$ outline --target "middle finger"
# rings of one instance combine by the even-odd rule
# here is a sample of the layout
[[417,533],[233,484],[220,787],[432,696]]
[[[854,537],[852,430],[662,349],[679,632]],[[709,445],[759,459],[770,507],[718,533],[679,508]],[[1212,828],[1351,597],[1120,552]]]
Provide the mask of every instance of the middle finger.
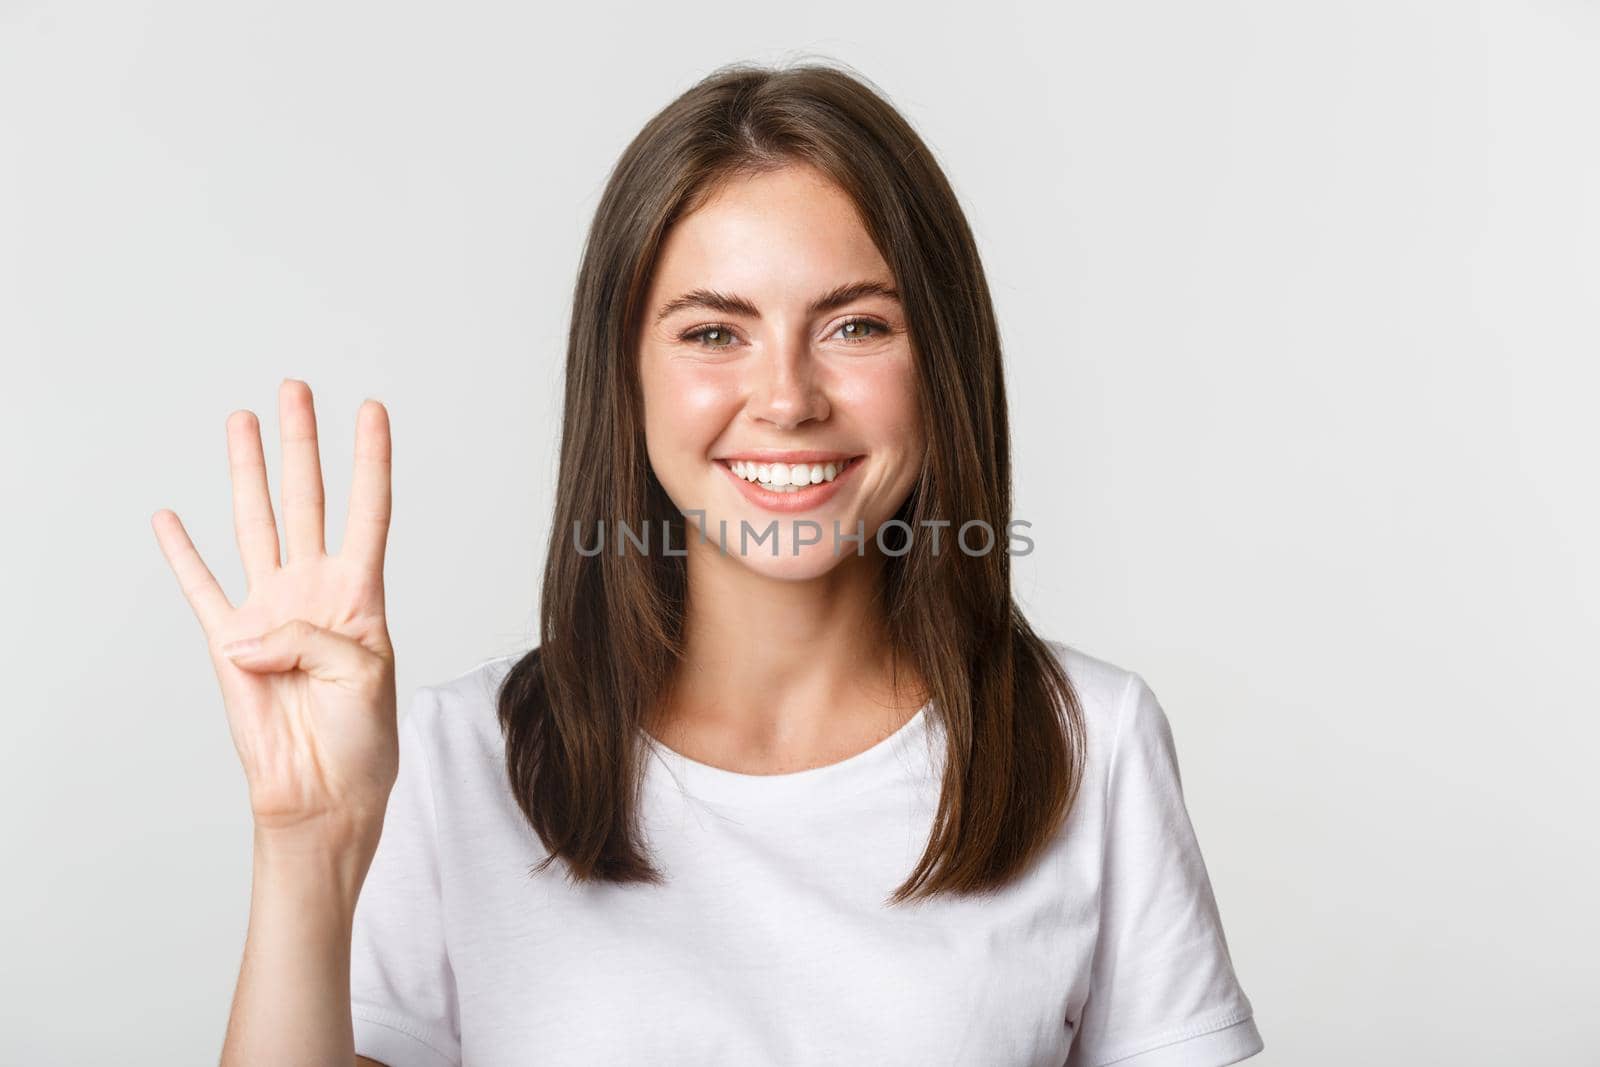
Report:
[[285,563],[297,558],[321,555],[325,550],[324,488],[321,473],[316,424],[310,388],[304,381],[286,378],[280,385],[279,401],[280,413],[279,417],[283,467],[281,496],[287,545],[285,555]]

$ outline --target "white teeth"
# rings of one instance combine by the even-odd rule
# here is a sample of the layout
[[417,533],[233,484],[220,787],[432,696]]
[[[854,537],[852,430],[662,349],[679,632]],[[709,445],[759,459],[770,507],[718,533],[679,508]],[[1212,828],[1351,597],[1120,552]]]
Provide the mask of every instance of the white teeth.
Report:
[[755,482],[770,490],[780,492],[792,492],[809,485],[832,481],[848,466],[850,461],[834,462],[823,464],[795,464],[791,466],[783,463],[761,464],[749,461],[735,460],[729,464],[735,474],[748,481]]

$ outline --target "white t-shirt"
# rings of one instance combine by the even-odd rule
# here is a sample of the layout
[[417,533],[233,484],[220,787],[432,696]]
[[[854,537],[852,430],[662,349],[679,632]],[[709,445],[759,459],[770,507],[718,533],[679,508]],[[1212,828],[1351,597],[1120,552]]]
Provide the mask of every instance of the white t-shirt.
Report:
[[1250,1004],[1234,972],[1210,884],[1184,802],[1172,736],[1163,709],[1141,676],[1052,641],[1078,691],[1087,726],[1087,766],[1077,802],[1040,862],[998,896],[884,905],[925,848],[938,793],[942,730],[926,706],[894,734],[843,762],[784,775],[746,775],[690,761],[652,740],[642,825],[665,886],[582,886],[569,882],[559,861],[530,877],[546,851],[517,806],[506,779],[494,694],[515,657],[495,658],[443,684],[421,687],[401,726],[400,768],[376,854],[358,900],[352,944],[352,1006],[356,1052],[395,1067],[563,1065],[957,1065],[969,1067],[1222,1067],[1263,1049]]

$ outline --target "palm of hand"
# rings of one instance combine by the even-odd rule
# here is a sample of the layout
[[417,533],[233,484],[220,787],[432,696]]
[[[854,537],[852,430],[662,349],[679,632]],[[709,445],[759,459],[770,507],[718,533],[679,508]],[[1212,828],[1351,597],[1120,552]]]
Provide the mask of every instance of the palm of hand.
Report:
[[[371,677],[348,677],[349,671],[325,671],[312,664],[284,672],[257,673],[237,665],[212,642],[211,655],[228,712],[229,728],[245,769],[257,823],[282,826],[313,818],[333,818],[342,813],[377,816],[369,807],[389,791],[397,765],[393,661],[384,620],[381,588],[374,589],[338,557],[324,556],[316,560],[291,562],[261,583],[236,610],[224,631],[231,636],[257,635],[298,620],[350,638],[374,653]],[[387,703],[374,706],[374,693],[388,693]]]

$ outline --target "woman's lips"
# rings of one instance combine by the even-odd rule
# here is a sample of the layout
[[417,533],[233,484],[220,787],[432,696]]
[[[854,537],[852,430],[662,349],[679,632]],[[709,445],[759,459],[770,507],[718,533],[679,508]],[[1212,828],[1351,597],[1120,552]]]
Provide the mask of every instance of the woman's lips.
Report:
[[821,506],[834,496],[846,481],[853,478],[864,457],[853,457],[831,482],[821,482],[790,491],[777,492],[763,488],[756,482],[746,480],[733,471],[729,460],[719,460],[715,462],[736,485],[737,489],[755,506],[774,513],[790,514],[809,511]]

